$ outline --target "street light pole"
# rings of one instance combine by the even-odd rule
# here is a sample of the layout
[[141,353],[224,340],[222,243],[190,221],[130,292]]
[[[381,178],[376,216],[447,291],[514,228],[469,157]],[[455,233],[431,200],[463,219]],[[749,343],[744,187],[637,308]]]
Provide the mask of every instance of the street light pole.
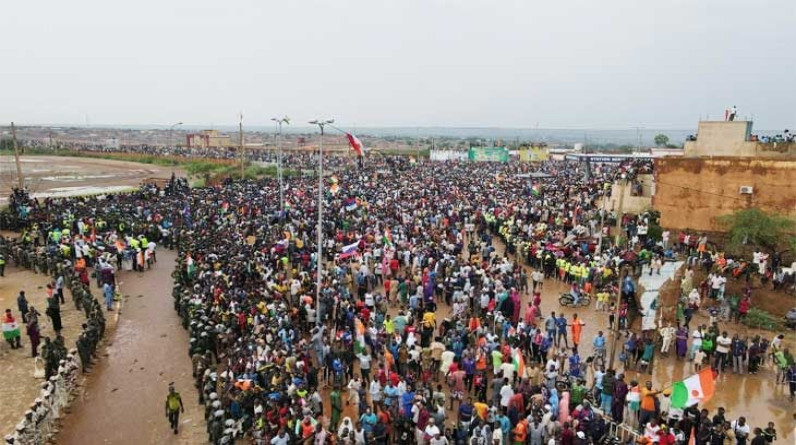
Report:
[[[318,210],[317,233],[317,266],[316,289],[316,305],[320,300],[320,296],[322,277],[322,245],[323,241],[322,224],[323,200],[323,150],[324,128],[326,125],[330,125],[334,123],[333,119],[327,120],[313,120],[308,123],[318,126],[321,134],[319,146],[318,175]],[[319,318],[316,322],[320,324],[321,320]]]
[[169,150],[172,145],[172,133],[175,127],[183,124],[183,122],[178,122],[173,124],[172,124],[169,129],[168,138],[168,144]]
[[290,121],[286,115],[284,118],[271,118],[277,127],[277,173],[279,186],[280,210],[280,218],[283,211],[284,211],[284,192],[283,183],[282,160],[281,142],[282,128],[283,123],[289,125]]

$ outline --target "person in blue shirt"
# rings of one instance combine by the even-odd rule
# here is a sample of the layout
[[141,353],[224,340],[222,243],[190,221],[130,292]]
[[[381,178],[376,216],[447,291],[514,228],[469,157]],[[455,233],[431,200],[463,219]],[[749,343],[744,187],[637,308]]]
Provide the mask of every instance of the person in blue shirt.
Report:
[[581,361],[576,349],[574,349],[572,354],[569,358],[569,372],[571,376],[576,377],[581,377],[580,366]]
[[602,331],[599,331],[597,335],[593,341],[593,346],[595,355],[603,358],[605,357],[606,339],[604,336]]
[[367,407],[366,412],[360,417],[360,421],[364,431],[368,434],[372,433],[374,425],[378,422],[378,418],[374,412],[372,411],[371,407]]
[[408,418],[412,418],[412,412],[411,412],[415,397],[415,393],[413,389],[410,389],[401,396],[401,404],[404,416]]
[[556,345],[558,347],[560,346],[560,342],[563,336],[565,347],[569,348],[567,337],[567,321],[563,313],[555,320],[557,330]]
[[510,433],[511,427],[511,423],[509,418],[504,414],[500,413],[496,418],[496,421],[499,425],[502,431],[504,438],[508,438]]

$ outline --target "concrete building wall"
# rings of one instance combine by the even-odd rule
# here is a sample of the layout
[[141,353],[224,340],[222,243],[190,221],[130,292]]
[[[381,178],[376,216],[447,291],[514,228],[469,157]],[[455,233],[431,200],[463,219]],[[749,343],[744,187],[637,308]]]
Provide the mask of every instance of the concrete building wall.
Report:
[[698,126],[697,140],[693,141],[686,141],[684,145],[684,153],[685,157],[726,156],[778,158],[796,157],[796,143],[780,142],[770,142],[764,143],[757,140],[752,136],[752,122],[746,121],[701,121]]
[[701,121],[698,125],[697,140],[685,142],[685,156],[754,156],[755,144],[748,141],[751,134],[752,122],[744,121]]
[[[672,229],[690,229],[700,231],[724,231],[715,218],[744,208],[753,207],[790,216],[796,219],[796,160],[784,160],[730,157],[696,158],[669,158],[655,159],[655,193],[652,199],[652,206],[661,212],[661,226]],[[741,195],[738,190],[743,186],[751,186],[755,189],[753,195]]]
[[[639,214],[652,207],[652,202],[651,197],[655,187],[652,175],[639,175],[637,181],[641,183],[642,187],[642,194],[638,196],[632,196],[632,188],[630,184],[624,187],[624,199],[622,200],[623,212],[626,213]],[[616,182],[611,189],[611,195],[606,205],[609,210],[618,210],[619,206],[620,197],[623,192],[623,188],[620,183]]]

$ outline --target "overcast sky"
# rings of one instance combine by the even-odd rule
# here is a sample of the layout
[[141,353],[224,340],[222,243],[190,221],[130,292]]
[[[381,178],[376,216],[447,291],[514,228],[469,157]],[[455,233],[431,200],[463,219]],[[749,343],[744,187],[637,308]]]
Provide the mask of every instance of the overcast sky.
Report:
[[693,128],[700,117],[720,118],[725,107],[737,105],[741,116],[754,116],[757,129],[796,128],[796,0],[673,0],[653,2],[635,0],[545,1],[521,0],[346,0],[324,1],[288,0],[127,0],[21,0],[4,2],[0,18],[0,122],[84,124],[87,116],[90,124],[161,124],[234,125],[241,110],[247,125],[264,125],[270,117],[288,115],[300,124],[313,117],[332,117],[345,126],[479,126],[566,128]]

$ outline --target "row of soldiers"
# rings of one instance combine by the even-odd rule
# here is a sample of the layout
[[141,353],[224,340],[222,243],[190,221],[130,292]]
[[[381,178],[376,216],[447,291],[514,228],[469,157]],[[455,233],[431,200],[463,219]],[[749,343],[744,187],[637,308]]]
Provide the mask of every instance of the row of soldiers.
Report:
[[41,247],[26,244],[13,240],[2,239],[0,242],[0,254],[5,259],[10,259],[15,267],[23,267],[31,270],[35,273],[42,273],[46,275],[59,271],[61,267],[59,251],[55,246]]
[[41,386],[40,395],[25,413],[23,419],[17,424],[15,433],[4,436],[5,445],[37,445],[45,443],[50,435],[55,432],[55,422],[60,416],[62,411],[70,402],[75,389],[78,383],[77,379],[79,366],[73,349],[59,364],[56,374],[48,378]]
[[176,284],[173,291],[174,305],[182,320],[182,324],[190,332],[189,354],[191,358],[195,385],[198,390],[199,404],[205,405],[205,417],[207,429],[211,444],[231,444],[242,431],[241,422],[227,417],[227,413],[218,397],[218,392],[224,387],[225,373],[220,379],[216,371],[218,344],[223,341],[224,325],[212,325],[200,306],[192,304],[190,288],[179,282],[180,276],[178,272],[175,276]]

